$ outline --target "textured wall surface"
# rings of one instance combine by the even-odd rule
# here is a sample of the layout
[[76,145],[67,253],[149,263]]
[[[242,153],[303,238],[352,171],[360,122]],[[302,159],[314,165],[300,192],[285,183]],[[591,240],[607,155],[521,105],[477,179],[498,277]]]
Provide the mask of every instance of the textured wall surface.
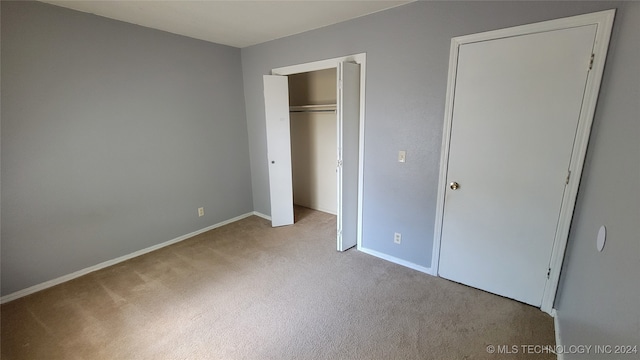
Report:
[[[36,2],[3,2],[2,7],[2,264],[2,291],[3,295],[175,238],[251,211],[252,202],[248,147],[239,49],[204,42]],[[205,217],[197,217],[197,207],[205,207]]]

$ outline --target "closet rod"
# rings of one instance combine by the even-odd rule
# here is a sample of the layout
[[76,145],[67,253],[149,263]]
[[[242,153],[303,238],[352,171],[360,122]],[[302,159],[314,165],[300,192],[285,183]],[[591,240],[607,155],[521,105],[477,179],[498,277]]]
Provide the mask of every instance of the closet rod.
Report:
[[298,105],[290,106],[289,110],[291,111],[289,112],[320,112],[318,113],[327,112],[335,112],[336,110],[336,104],[324,104],[320,105]]
[[314,110],[308,109],[310,110],[290,110],[290,113],[335,113],[336,111],[335,109],[331,110]]

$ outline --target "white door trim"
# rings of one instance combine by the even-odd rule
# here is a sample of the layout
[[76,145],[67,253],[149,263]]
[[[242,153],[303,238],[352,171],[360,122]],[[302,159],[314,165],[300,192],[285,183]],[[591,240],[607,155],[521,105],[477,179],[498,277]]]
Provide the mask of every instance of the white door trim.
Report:
[[363,192],[364,154],[364,139],[365,115],[366,53],[361,53],[323,60],[271,69],[271,75],[281,75],[285,76],[307,72],[334,68],[338,68],[338,63],[347,62],[353,62],[360,65],[360,108],[359,131],[359,152],[358,159],[359,163],[358,176],[358,203],[357,226],[357,244],[356,248],[360,251],[362,240],[362,214]]
[[[571,175],[563,197],[550,263],[549,279],[545,286],[541,308],[544,312],[551,313],[554,302],[576,199],[600,86],[614,18],[616,10],[608,10],[599,12],[531,24],[464,36],[453,38],[451,42],[448,81],[445,108],[445,120],[442,143],[438,192],[431,267],[433,275],[438,275],[444,207],[446,179],[448,167],[454,96],[459,46],[464,44],[569,28],[597,24],[597,29],[593,51],[594,57],[587,81],[569,168]],[[585,66],[589,66],[590,59],[585,59]]]

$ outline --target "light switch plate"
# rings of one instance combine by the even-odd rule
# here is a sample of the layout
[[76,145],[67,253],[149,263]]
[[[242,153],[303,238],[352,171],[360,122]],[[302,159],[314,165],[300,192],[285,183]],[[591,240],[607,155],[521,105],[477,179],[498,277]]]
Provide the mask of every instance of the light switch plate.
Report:
[[407,162],[406,161],[406,151],[404,150],[400,150],[398,154],[398,162],[403,163]]

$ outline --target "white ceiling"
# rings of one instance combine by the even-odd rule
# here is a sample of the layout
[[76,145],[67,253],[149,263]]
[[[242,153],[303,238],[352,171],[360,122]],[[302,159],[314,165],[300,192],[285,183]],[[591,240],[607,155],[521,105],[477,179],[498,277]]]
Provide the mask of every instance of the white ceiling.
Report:
[[299,33],[344,21],[401,5],[414,1],[350,0],[345,1],[329,0],[308,0],[282,1],[260,0],[256,1],[234,0],[177,0],[169,1],[147,0],[130,1],[116,0],[40,0],[43,2],[144,26],[199,39],[240,48]]

